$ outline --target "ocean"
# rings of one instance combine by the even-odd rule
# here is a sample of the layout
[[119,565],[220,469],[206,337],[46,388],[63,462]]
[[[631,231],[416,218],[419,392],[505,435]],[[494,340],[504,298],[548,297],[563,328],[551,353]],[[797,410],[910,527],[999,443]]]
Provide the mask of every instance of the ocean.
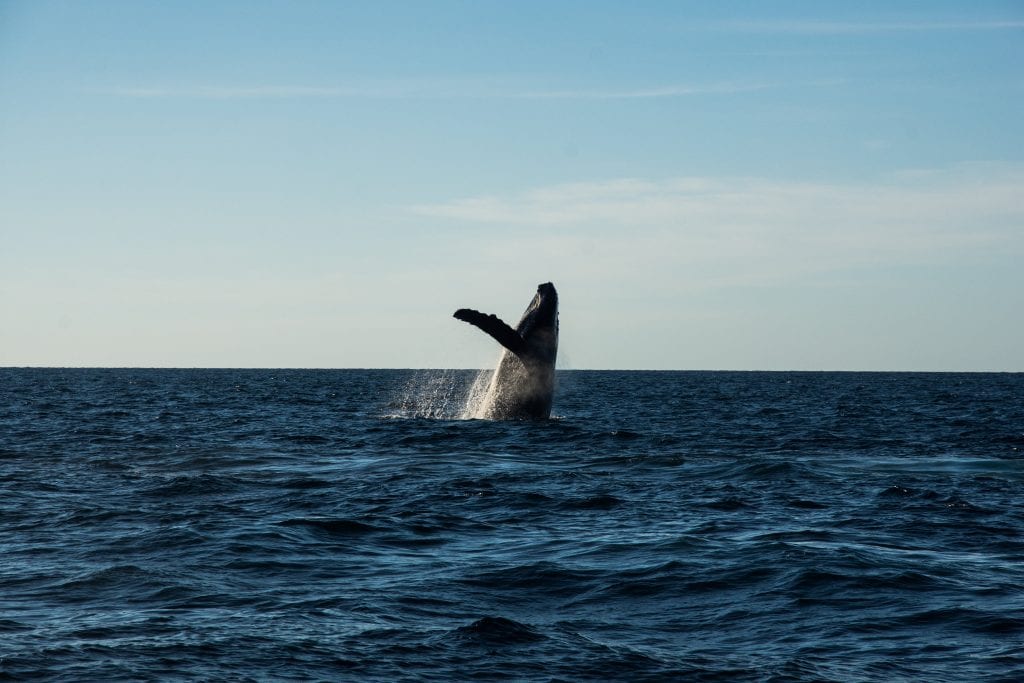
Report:
[[474,371],[35,369],[0,369],[0,679],[64,681],[453,681],[1024,681],[1024,374],[559,371],[553,419],[535,423],[459,419],[478,376]]

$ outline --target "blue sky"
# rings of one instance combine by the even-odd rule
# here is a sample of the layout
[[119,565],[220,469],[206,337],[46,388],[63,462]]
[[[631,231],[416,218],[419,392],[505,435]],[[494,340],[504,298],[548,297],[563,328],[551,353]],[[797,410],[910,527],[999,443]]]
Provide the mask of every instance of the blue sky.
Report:
[[494,312],[514,324],[540,282],[553,280],[561,293],[561,366],[568,368],[979,370],[1024,371],[1024,8],[1019,2],[707,3],[659,2],[0,2],[0,365],[247,367],[482,367],[495,363],[497,345],[450,315],[459,306]]

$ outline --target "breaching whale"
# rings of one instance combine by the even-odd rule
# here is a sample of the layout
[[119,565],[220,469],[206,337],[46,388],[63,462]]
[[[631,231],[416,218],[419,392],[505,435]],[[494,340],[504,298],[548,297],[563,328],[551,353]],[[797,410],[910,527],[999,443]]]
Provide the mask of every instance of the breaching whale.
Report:
[[484,404],[480,408],[479,415],[487,419],[545,419],[550,417],[554,387],[554,377],[558,340],[558,295],[552,283],[538,285],[537,292],[515,329],[494,315],[487,315],[471,309],[459,309],[454,314],[455,318],[472,324],[489,334],[505,348],[504,352],[491,380]]

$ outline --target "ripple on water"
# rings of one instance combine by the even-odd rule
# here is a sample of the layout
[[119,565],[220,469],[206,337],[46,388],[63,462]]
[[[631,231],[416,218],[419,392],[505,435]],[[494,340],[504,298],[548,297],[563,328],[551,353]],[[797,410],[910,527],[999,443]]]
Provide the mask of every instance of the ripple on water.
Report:
[[562,373],[554,421],[499,423],[462,418],[476,371],[0,370],[0,383],[9,398],[0,417],[0,543],[7,561],[0,570],[2,677],[53,680],[687,680],[760,681],[1016,680],[1024,677],[1024,650],[1014,645],[1024,634],[1024,513],[1021,506],[1024,383],[1020,376],[862,373]]

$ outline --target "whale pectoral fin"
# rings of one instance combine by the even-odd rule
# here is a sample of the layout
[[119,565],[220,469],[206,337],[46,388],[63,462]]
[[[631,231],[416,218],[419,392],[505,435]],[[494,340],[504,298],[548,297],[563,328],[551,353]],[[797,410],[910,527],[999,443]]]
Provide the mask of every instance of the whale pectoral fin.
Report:
[[509,351],[518,355],[524,348],[525,342],[518,332],[512,328],[494,314],[487,315],[473,309],[459,309],[453,314],[456,319],[472,324],[491,336]]

